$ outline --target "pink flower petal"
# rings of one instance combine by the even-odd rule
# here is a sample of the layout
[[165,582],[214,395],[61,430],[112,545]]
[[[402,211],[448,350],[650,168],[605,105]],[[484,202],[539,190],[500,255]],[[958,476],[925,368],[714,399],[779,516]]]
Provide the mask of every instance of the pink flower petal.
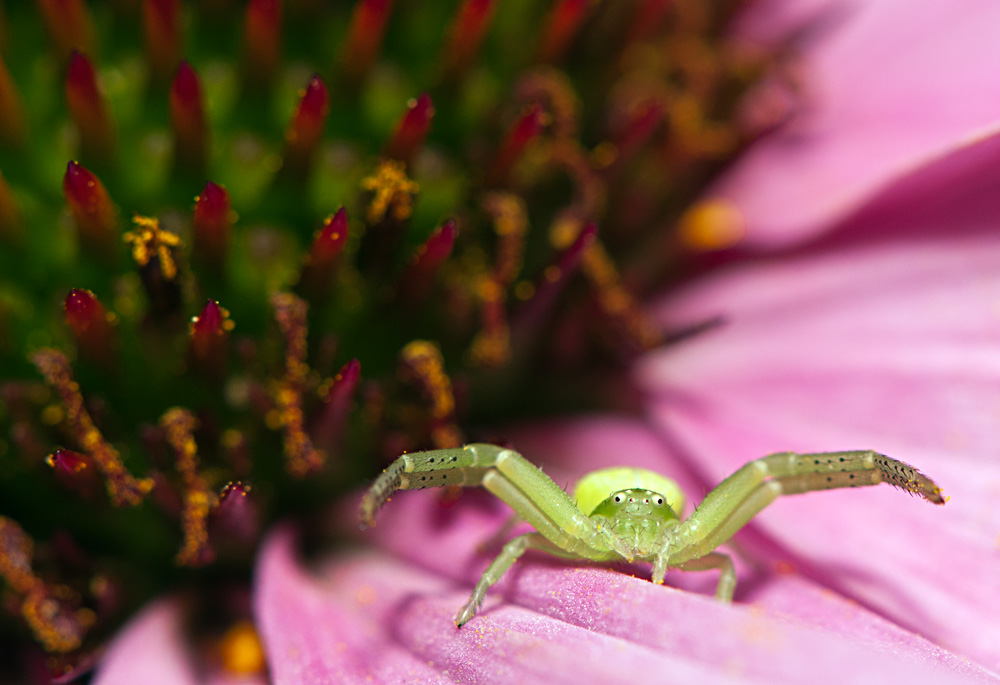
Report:
[[[429,492],[400,495],[380,524],[398,544],[403,538],[395,524],[423,529],[421,538],[409,537],[409,551],[431,561],[430,566],[376,551],[331,556],[310,576],[294,556],[294,536],[288,528],[274,532],[263,548],[257,569],[256,610],[275,683],[356,682],[630,682],[669,672],[671,680],[704,682],[795,681],[810,675],[812,682],[946,677],[953,682],[988,682],[989,676],[967,662],[829,593],[811,592],[818,621],[761,606],[725,606],[708,597],[661,586],[610,569],[569,565],[540,556],[528,556],[492,591],[479,615],[459,631],[450,621],[486,560],[470,554],[468,534],[460,543],[453,529],[471,527],[465,518],[478,519],[477,508],[466,503],[452,509],[443,525],[436,496]],[[487,529],[473,525],[481,536]]]
[[952,153],[995,136],[1000,129],[1000,84],[993,67],[1000,55],[994,29],[1000,22],[1000,5],[989,0],[959,0],[949,3],[914,3],[903,0],[843,3],[811,1],[786,3],[766,2],[749,16],[743,31],[749,35],[774,34],[772,26],[786,27],[808,15],[828,20],[804,55],[804,87],[802,111],[785,127],[761,141],[738,161],[711,193],[734,200],[748,220],[747,244],[758,246],[793,243],[826,230],[877,195],[883,188]]
[[[942,645],[1000,669],[1000,565],[998,496],[1000,485],[1000,323],[1000,241],[969,218],[950,221],[946,203],[936,209],[912,197],[914,231],[925,236],[936,221],[938,236],[903,244],[881,242],[743,265],[715,276],[664,302],[659,317],[675,324],[721,314],[728,324],[685,344],[649,356],[635,374],[651,393],[653,413],[676,450],[707,483],[718,481],[747,460],[772,452],[874,448],[912,464],[934,478],[952,498],[945,507],[934,507],[888,488],[811,494],[777,502],[757,517],[752,527],[792,559],[805,561],[804,574]],[[862,235],[866,226],[851,229]]]
[[156,600],[131,619],[111,643],[94,678],[94,685],[133,685],[138,682],[147,685],[195,685],[200,682],[196,674],[194,656],[187,647],[183,621],[183,605],[177,597]]

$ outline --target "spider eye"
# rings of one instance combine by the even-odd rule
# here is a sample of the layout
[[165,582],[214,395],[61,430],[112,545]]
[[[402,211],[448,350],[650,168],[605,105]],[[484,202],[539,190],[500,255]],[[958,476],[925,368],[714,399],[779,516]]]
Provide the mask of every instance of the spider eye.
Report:
[[613,500],[617,503],[621,503],[623,500],[623,498],[621,494],[616,494]]
[[656,497],[656,504],[658,505],[662,505],[664,501],[662,497],[658,497],[657,499]]

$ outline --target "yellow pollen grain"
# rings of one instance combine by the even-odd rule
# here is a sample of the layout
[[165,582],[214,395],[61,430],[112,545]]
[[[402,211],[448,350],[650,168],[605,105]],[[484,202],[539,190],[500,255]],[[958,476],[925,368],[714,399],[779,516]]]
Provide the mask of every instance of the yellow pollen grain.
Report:
[[693,206],[681,217],[678,228],[678,234],[681,241],[687,247],[700,251],[710,251],[733,247],[742,240],[746,232],[746,221],[741,211],[733,202],[723,199],[718,199],[700,202]]
[[374,193],[366,215],[369,223],[377,223],[383,219],[390,210],[394,219],[401,222],[412,214],[412,198],[419,190],[419,185],[405,174],[405,162],[387,159],[381,161],[373,174],[363,179],[361,183],[362,189]]
[[180,247],[180,238],[176,234],[160,229],[158,219],[137,215],[132,218],[137,228],[124,234],[124,240],[132,245],[132,252],[133,258],[138,265],[145,266],[154,256],[158,258],[163,275],[168,280],[173,280],[177,274],[177,267],[171,248]]
[[248,621],[239,621],[226,631],[219,645],[219,654],[224,670],[233,675],[248,675],[262,672],[267,664],[261,643],[252,623]]

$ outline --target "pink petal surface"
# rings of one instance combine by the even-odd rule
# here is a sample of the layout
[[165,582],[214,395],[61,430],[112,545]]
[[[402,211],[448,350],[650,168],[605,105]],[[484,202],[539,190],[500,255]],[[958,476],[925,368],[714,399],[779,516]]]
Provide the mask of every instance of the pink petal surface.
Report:
[[177,598],[162,598],[148,605],[130,620],[111,643],[94,678],[94,685],[132,685],[139,683],[150,685],[195,685],[203,681],[198,678],[194,664],[194,657],[187,645],[183,624],[183,605]]
[[235,675],[201,667],[192,645],[185,603],[178,595],[156,599],[134,616],[119,632],[109,646],[93,679],[93,685],[208,685],[263,685],[267,682],[262,675]]
[[879,2],[766,1],[750,13],[740,31],[747,36],[773,38],[776,33],[815,17],[820,22],[816,40],[805,46],[802,109],[788,125],[758,143],[727,173],[711,194],[731,199],[740,207],[748,223],[747,244],[760,246],[792,243],[825,231],[894,182],[953,153],[996,136],[1000,128],[1000,80],[995,78],[994,66],[1000,54],[994,28],[1000,24],[1000,5],[990,0],[958,0],[948,3],[913,3],[906,0],[883,0]]
[[[753,582],[753,604],[721,605],[710,596],[715,574],[671,574],[667,582],[682,582],[697,592],[686,592],[648,582],[648,568],[636,568],[639,578],[610,568],[565,564],[537,554],[526,557],[491,591],[479,615],[460,631],[450,622],[492,554],[476,553],[476,546],[500,526],[507,513],[502,505],[476,491],[466,491],[458,502],[443,507],[438,492],[399,493],[385,509],[377,527],[362,534],[379,549],[328,557],[309,572],[295,556],[295,538],[288,528],[275,532],[264,547],[258,565],[255,601],[259,628],[268,651],[274,683],[373,682],[622,682],[670,673],[672,680],[706,682],[810,682],[879,682],[906,677],[954,682],[997,682],[977,667],[800,576],[785,574],[776,580],[777,589]],[[618,462],[669,469],[669,452],[656,434],[637,422],[604,418],[547,425],[515,432],[516,443],[525,453],[548,456],[553,476],[561,482],[599,465]],[[354,510],[339,512],[340,525]]]
[[755,519],[754,528],[793,559],[806,560],[812,578],[951,649],[1000,670],[1000,515],[996,506],[1000,486],[1000,280],[1000,240],[979,224],[966,204],[934,208],[914,197],[910,217],[895,217],[925,237],[936,224],[938,236],[900,244],[887,241],[746,264],[720,274],[666,300],[658,315],[672,324],[722,314],[728,324],[686,344],[648,356],[635,375],[650,393],[653,415],[680,456],[707,482],[715,482],[749,459],[775,451],[874,448],[912,464],[934,478],[951,498],[945,507],[932,507],[887,488],[812,494],[778,501]]

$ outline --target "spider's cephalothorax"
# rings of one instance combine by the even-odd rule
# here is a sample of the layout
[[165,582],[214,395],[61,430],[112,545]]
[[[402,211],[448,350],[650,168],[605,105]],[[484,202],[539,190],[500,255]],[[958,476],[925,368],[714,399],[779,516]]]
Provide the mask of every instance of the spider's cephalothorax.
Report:
[[472,618],[485,597],[486,591],[529,548],[566,558],[599,561],[639,559],[653,563],[652,581],[662,584],[667,569],[697,570],[720,569],[717,598],[730,602],[737,580],[730,556],[713,551],[779,495],[828,489],[867,486],[885,482],[941,505],[945,501],[938,486],[913,467],[870,450],[807,454],[777,453],[748,463],[712,490],[685,521],[677,516],[683,509],[683,496],[675,482],[648,470],[617,466],[588,474],[579,481],[572,498],[538,468],[512,450],[488,444],[471,444],[464,447],[403,454],[375,480],[361,503],[362,523],[373,526],[375,514],[396,490],[452,485],[484,487],[509,505],[518,515],[537,530],[511,539],[481,577],[470,598],[454,619],[459,627]]
[[638,488],[631,488],[615,492],[596,507],[589,515],[592,521],[607,528],[621,541],[623,547],[629,549],[635,558],[651,561],[653,556],[665,545],[670,530],[678,524],[678,517],[662,494],[650,490]]

